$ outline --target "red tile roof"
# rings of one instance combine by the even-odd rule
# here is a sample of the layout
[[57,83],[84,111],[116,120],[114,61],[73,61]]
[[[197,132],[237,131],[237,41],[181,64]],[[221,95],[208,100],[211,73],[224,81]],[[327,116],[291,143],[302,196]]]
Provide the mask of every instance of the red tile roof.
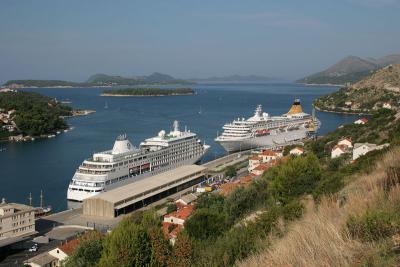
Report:
[[264,156],[276,156],[277,154],[276,152],[268,149],[261,152],[263,153],[260,153]]
[[252,156],[249,160],[253,160],[258,161],[262,159],[257,155]]
[[336,145],[332,148],[332,152],[333,151],[338,148],[344,152],[346,151],[348,147],[345,145]]
[[229,183],[225,183],[220,186],[220,190],[221,194],[226,196],[227,195],[231,193],[233,191],[241,185],[238,183],[227,182]]
[[185,206],[184,206],[178,210],[164,216],[165,217],[167,218],[172,217],[178,218],[184,220],[185,220],[192,214],[193,210],[193,205],[187,205]]
[[[172,238],[176,237],[183,228],[183,226],[182,225],[178,225],[168,222],[163,222],[162,225],[162,230],[164,234],[167,238]],[[170,228],[171,224],[173,226],[171,231],[170,232]]]
[[344,138],[343,138],[339,141],[343,141],[346,140],[350,142],[352,142],[352,138],[350,137],[346,137]]
[[59,249],[69,256],[70,256],[79,245],[80,244],[80,240],[78,239],[71,239],[73,240],[68,241],[64,244],[58,247]]
[[261,164],[257,166],[254,170],[264,171],[268,169],[270,167],[266,164]]

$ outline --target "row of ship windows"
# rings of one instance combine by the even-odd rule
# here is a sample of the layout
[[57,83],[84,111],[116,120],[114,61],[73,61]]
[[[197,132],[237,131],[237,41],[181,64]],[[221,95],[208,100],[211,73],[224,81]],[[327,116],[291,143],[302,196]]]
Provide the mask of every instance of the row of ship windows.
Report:
[[[147,156],[142,156],[144,157],[137,158],[127,161],[121,162],[117,164],[97,165],[83,163],[84,168],[85,167],[94,168],[109,168],[113,167],[114,168],[120,166],[127,165],[127,164],[143,160],[147,158]],[[164,154],[166,155],[161,155],[159,156],[164,158],[168,157],[171,153],[175,153],[177,154],[183,151],[190,151],[191,144],[189,144],[194,142],[183,142],[185,143],[180,143],[182,144],[171,146],[173,147],[177,147],[175,148],[170,149],[170,151],[165,151]],[[187,150],[182,150],[183,148],[184,146],[186,149]]]

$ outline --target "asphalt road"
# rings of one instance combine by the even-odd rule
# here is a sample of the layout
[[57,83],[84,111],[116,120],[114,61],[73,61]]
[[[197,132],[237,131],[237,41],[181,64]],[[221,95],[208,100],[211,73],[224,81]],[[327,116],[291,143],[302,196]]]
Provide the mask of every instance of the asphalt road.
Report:
[[53,240],[46,244],[38,244],[38,251],[34,252],[29,252],[28,249],[33,245],[33,241],[26,241],[25,245],[26,245],[27,248],[23,250],[16,250],[10,251],[10,254],[0,261],[0,265],[1,267],[12,266],[23,266],[23,262],[28,259],[33,257],[39,254],[50,250],[53,249],[59,245],[60,245],[61,241],[57,240]]

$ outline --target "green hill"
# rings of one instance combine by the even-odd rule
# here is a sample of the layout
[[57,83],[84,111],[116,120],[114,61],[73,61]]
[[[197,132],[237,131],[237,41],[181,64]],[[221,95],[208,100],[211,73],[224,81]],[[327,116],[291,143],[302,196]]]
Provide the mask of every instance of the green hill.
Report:
[[25,87],[76,87],[81,86],[84,84],[74,82],[59,80],[9,80],[3,85],[8,86],[9,86],[14,84],[18,86]]
[[[19,92],[6,92],[0,93],[0,110],[5,113],[11,110],[15,110],[8,123],[10,124],[15,123],[17,128],[15,132],[11,133],[14,135],[20,134],[34,136],[53,134],[60,130],[67,129],[67,124],[62,117],[72,115],[72,108],[57,102],[52,98],[33,92]],[[11,134],[3,129],[4,122],[0,120],[0,138],[6,138]]]
[[174,77],[156,72],[148,76],[141,76],[132,78],[126,77],[109,75],[105,74],[97,74],[90,76],[86,83],[94,85],[133,85],[156,84],[191,84],[191,82],[184,80],[174,78]]
[[375,72],[369,76],[349,87],[345,87],[333,93],[320,97],[313,102],[317,109],[328,111],[355,113],[369,113],[382,107],[384,104],[389,105],[393,109],[399,109],[400,105],[400,65],[390,65]]

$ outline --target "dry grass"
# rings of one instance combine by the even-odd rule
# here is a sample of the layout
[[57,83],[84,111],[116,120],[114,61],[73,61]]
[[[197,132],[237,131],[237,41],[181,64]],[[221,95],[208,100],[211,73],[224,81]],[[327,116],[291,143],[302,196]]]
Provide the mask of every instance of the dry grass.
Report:
[[[389,167],[400,167],[400,148],[394,148],[386,154],[381,162],[377,164],[376,169],[370,174],[359,175],[355,180],[343,189],[340,195],[344,196],[344,204],[339,204],[338,197],[325,198],[316,208],[310,208],[302,219],[290,225],[285,236],[280,239],[273,240],[270,249],[258,255],[254,255],[238,265],[240,266],[334,266],[348,266],[357,261],[357,256],[364,250],[368,249],[367,245],[352,239],[344,230],[347,218],[351,214],[360,214],[368,208],[373,208],[378,206],[385,198],[385,193],[382,186],[387,178],[386,171]],[[400,200],[400,186],[394,186],[387,196],[389,200]]]

